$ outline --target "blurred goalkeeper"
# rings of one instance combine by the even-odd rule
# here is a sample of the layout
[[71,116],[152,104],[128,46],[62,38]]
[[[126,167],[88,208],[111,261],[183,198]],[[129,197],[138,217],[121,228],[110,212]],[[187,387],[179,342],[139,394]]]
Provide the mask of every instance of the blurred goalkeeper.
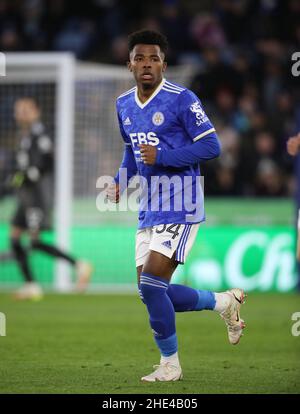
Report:
[[77,277],[76,290],[81,291],[85,289],[91,274],[91,267],[87,262],[79,261],[70,255],[53,246],[44,243],[39,237],[42,230],[50,227],[50,213],[53,196],[53,142],[46,132],[43,124],[40,119],[40,108],[33,98],[25,97],[19,99],[15,102],[14,115],[19,131],[20,140],[16,156],[16,168],[10,184],[15,190],[17,197],[17,208],[11,222],[10,238],[12,251],[26,282],[16,294],[16,299],[40,299],[42,295],[42,289],[35,279],[28,260],[28,251],[22,244],[21,239],[24,232],[30,235],[32,249],[41,251],[54,257],[66,260],[76,269]]

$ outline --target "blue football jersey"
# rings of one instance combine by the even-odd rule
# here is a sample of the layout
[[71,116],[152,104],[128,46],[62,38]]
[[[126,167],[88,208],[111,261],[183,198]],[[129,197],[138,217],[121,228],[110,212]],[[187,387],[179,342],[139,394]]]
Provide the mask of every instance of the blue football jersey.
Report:
[[205,220],[203,190],[200,184],[200,169],[198,164],[191,166],[180,168],[144,164],[141,158],[139,144],[146,144],[155,146],[159,150],[171,150],[190,145],[209,134],[214,133],[215,129],[205,113],[198,97],[188,89],[163,79],[161,83],[147,101],[143,103],[139,100],[136,86],[118,97],[116,104],[118,118],[121,134],[126,145],[130,145],[134,154],[138,173],[141,180],[141,188],[139,212],[139,228],[143,228],[161,224],[189,224],[198,223]]

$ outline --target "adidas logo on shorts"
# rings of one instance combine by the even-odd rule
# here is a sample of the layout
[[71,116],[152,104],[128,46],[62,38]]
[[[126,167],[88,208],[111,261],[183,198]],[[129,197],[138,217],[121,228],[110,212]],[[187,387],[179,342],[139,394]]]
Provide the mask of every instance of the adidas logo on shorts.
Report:
[[171,241],[169,240],[164,242],[163,241],[162,245],[170,249],[172,248]]

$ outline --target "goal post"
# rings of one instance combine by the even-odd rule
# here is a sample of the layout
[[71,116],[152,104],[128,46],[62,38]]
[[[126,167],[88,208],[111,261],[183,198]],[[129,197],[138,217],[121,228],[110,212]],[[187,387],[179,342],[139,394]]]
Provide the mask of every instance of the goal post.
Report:
[[[73,158],[74,136],[74,88],[75,60],[73,56],[68,54],[61,57],[58,69],[57,91],[56,124],[56,134],[57,138],[55,154],[56,164],[55,194],[56,206],[56,226],[57,242],[59,246],[67,250],[70,250],[70,231],[72,223],[73,174]],[[58,261],[55,276],[55,284],[58,290],[64,291],[68,291],[71,286],[70,268],[64,261]]]

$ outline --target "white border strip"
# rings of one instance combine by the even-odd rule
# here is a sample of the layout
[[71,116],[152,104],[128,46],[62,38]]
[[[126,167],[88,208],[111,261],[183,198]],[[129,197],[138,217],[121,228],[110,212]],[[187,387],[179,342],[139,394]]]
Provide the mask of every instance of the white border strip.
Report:
[[215,132],[215,128],[212,128],[208,130],[195,137],[193,140],[194,142],[198,141],[198,140],[212,132]]

